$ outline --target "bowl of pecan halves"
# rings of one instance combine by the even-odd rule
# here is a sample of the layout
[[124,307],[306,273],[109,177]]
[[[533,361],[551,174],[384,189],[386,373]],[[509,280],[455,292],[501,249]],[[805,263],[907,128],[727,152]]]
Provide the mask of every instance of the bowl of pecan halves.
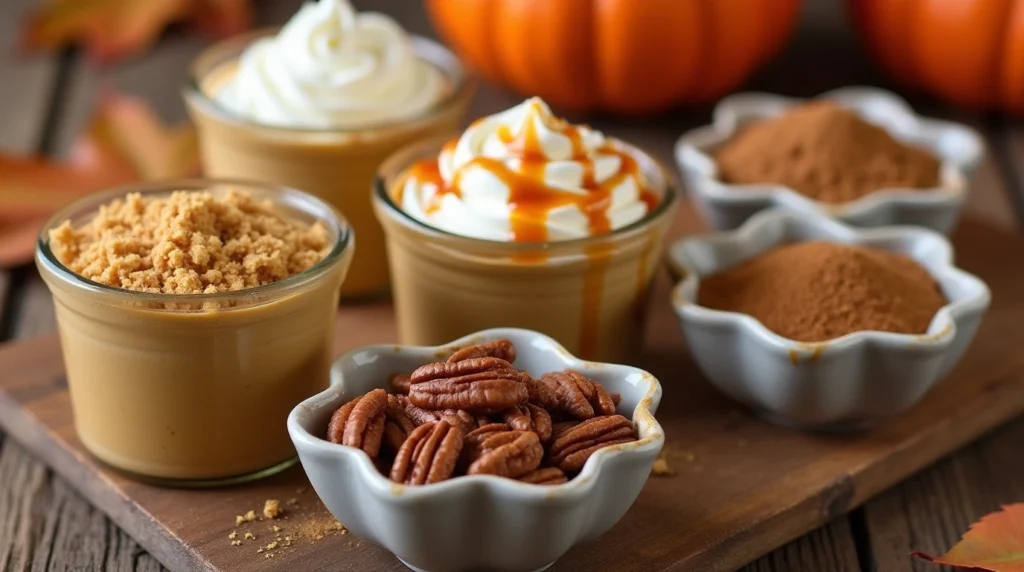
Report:
[[593,540],[611,528],[636,500],[664,443],[664,432],[654,417],[663,390],[653,375],[633,367],[582,361],[547,336],[523,329],[493,329],[439,347],[369,346],[347,353],[332,365],[332,387],[300,403],[289,415],[288,428],[310,482],[328,509],[352,532],[391,551],[412,569],[432,571],[484,570],[518,572],[545,569],[576,544]]

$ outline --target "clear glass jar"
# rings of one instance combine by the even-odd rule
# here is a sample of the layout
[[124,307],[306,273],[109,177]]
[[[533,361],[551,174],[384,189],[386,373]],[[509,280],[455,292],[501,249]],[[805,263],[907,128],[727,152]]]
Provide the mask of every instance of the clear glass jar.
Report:
[[234,74],[239,56],[255,41],[276,34],[277,29],[258,31],[232,38],[214,45],[199,55],[192,64],[189,84],[182,91],[197,130],[205,173],[213,177],[242,178],[289,186],[309,192],[327,201],[344,213],[360,240],[359,252],[354,259],[351,273],[342,290],[342,296],[348,298],[381,292],[388,287],[388,271],[382,230],[373,215],[367,191],[371,186],[380,163],[397,150],[413,142],[439,135],[458,133],[477,85],[457,58],[443,46],[425,38],[412,36],[412,46],[418,56],[441,71],[450,85],[448,94],[419,116],[352,129],[336,128],[323,129],[291,128],[261,124],[233,113],[211,96]]
[[[192,180],[137,184],[86,197],[60,211],[44,225],[36,247],[36,264],[53,297],[77,432],[84,446],[102,462],[131,475],[173,485],[206,485],[246,480],[274,473],[294,463],[295,453],[284,424],[292,406],[327,386],[338,294],[353,255],[354,237],[345,220],[327,203],[294,189],[228,181]],[[100,206],[130,193],[164,197],[177,190],[208,191],[216,195],[230,189],[244,190],[257,199],[269,199],[283,216],[309,224],[320,221],[327,229],[334,244],[329,254],[312,268],[275,283],[234,292],[188,295],[144,293],[95,283],[66,268],[49,248],[49,231],[67,220],[76,228],[90,221]]]
[[658,162],[643,151],[622,143],[617,144],[636,158],[647,183],[660,200],[655,208],[639,221],[606,234],[581,239],[535,243],[495,241],[464,237],[430,226],[404,212],[394,201],[393,192],[413,164],[424,159],[436,159],[444,142],[439,139],[418,144],[396,153],[382,165],[372,193],[375,211],[384,228],[387,241],[396,313],[401,344],[439,345],[475,331],[495,327],[520,327],[540,331],[558,340],[572,353],[584,358],[610,362],[627,362],[641,344],[648,292],[677,203],[675,188]]

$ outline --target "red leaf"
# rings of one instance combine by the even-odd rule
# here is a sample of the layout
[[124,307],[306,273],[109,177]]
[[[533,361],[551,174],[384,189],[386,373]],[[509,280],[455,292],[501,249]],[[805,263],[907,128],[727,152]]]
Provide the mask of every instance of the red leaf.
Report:
[[987,515],[972,526],[957,545],[942,557],[933,557],[914,551],[913,555],[934,563],[961,567],[976,568],[993,572],[1024,572],[1024,502],[1003,507],[1002,511]]
[[190,124],[166,127],[143,101],[133,97],[111,94],[102,98],[87,129],[76,142],[67,160],[60,161],[37,157],[20,157],[0,154],[0,266],[8,266],[30,261],[34,246],[34,235],[43,220],[68,203],[86,194],[139,180],[188,177],[199,173],[199,164],[196,137]]
[[48,0],[42,7],[29,14],[24,23],[19,44],[25,49],[35,51],[55,51],[74,44],[80,46],[97,61],[110,62],[141,53],[152,45],[167,26],[175,21],[190,20],[204,32],[220,37],[237,33],[251,26],[253,18],[250,0]]

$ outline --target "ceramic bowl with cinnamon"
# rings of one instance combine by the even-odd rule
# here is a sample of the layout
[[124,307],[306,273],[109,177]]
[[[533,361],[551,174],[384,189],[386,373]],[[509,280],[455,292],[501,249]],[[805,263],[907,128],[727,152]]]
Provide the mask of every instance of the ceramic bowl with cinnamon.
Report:
[[[740,93],[725,98],[714,108],[712,124],[684,133],[676,143],[675,154],[685,187],[706,221],[718,231],[736,228],[755,213],[768,208],[778,208],[832,218],[856,226],[919,225],[947,235],[955,225],[964,203],[972,176],[984,153],[984,143],[978,132],[962,124],[918,116],[904,100],[889,91],[867,87],[846,87],[821,94],[810,101],[764,93]],[[877,144],[881,138],[887,149],[873,150],[868,142],[832,141],[825,162],[809,160],[808,154],[822,153],[822,139],[844,130],[827,124],[787,126],[776,130],[776,135],[761,133],[760,143],[748,140],[744,151],[732,153],[732,166],[723,157],[724,148],[743,137],[745,130],[755,124],[778,119],[798,108],[825,103],[832,102],[840,109],[852,111],[865,124],[853,125],[852,131]],[[759,178],[750,156],[758,154],[758,144],[763,148],[765,177]],[[806,130],[805,147],[785,146],[801,137],[791,133],[802,128]],[[794,179],[792,169],[797,169],[796,179],[806,174],[807,186],[777,182]],[[871,156],[868,163],[851,169],[856,157]],[[729,177],[731,166],[746,170],[742,177]],[[845,177],[845,192],[834,192],[837,180]],[[873,132],[866,124],[882,129],[889,137]],[[790,169],[789,177],[778,177],[779,169]],[[845,149],[851,149],[850,157],[838,156]],[[933,170],[921,177],[920,169]]]
[[[772,422],[805,429],[836,430],[860,428],[901,413],[915,404],[939,381],[947,375],[968,348],[992,297],[985,282],[953,266],[953,249],[943,235],[920,227],[898,226],[875,229],[860,229],[812,214],[770,210],[756,214],[737,230],[683,239],[669,247],[670,269],[682,279],[672,291],[672,304],[680,320],[691,354],[710,383]],[[747,279],[758,269],[751,265],[784,248],[813,244],[844,250],[857,249],[858,256],[888,257],[910,267],[942,294],[936,311],[926,315],[917,332],[856,330],[834,337],[808,341],[778,333],[750,313],[742,313],[717,304],[723,292],[701,291],[705,283],[719,290],[733,286],[720,278],[728,273]],[[766,306],[788,304],[792,310],[792,289],[773,300],[767,292],[784,284],[802,270],[779,267],[783,275],[773,284],[763,283]],[[842,316],[857,318],[856,312],[876,311],[885,304],[871,299],[873,288],[887,287],[877,283],[851,286],[869,294],[851,311],[844,307]],[[797,329],[832,328],[836,324],[820,320],[816,310],[808,307],[803,318],[783,315],[781,324],[791,317]],[[852,287],[842,282],[859,281],[858,274],[830,277],[823,273],[824,296]],[[758,296],[759,284],[747,283],[746,296]],[[830,268],[843,267],[845,262],[836,263],[833,257]],[[917,303],[905,298],[897,303]]]

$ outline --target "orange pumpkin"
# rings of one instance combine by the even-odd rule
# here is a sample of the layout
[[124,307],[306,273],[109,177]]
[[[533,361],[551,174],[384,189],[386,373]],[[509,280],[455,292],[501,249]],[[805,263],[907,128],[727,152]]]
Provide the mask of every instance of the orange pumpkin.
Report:
[[1024,0],[849,0],[850,14],[871,52],[894,78],[909,86],[925,90],[956,104],[977,108],[999,108],[1019,113],[1024,112]]
[[556,106],[577,111],[602,110],[630,113],[654,112],[677,104],[710,101],[732,90],[778,50],[791,31],[797,18],[800,0],[426,0],[429,14],[439,32],[468,64],[489,79],[527,95],[539,95]]

